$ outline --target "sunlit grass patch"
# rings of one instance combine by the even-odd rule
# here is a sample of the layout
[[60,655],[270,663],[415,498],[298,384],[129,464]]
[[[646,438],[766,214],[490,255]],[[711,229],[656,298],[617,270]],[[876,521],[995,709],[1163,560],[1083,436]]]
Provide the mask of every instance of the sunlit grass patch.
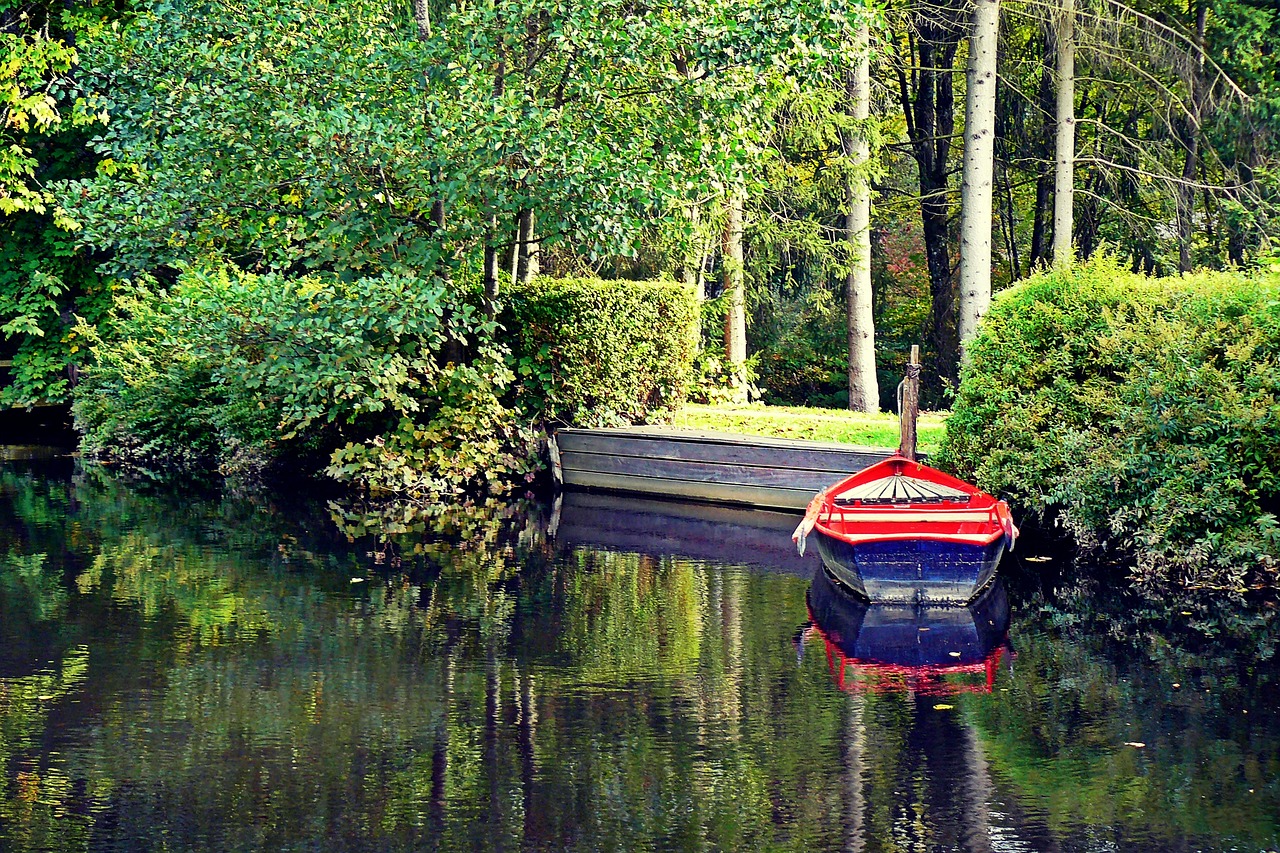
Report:
[[[897,447],[899,440],[898,418],[890,414],[861,414],[842,410],[787,406],[768,406],[761,404],[737,405],[703,405],[689,404],[677,411],[670,424],[676,428],[710,430],[751,435],[835,442],[882,447]],[[921,413],[917,425],[919,450],[926,453],[935,450],[942,439],[947,412],[939,413]]]

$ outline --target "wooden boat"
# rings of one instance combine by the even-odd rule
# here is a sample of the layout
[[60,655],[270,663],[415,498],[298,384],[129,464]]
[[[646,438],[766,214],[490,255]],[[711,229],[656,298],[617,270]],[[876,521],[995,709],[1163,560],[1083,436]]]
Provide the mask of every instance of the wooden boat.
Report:
[[892,456],[892,449],[649,426],[635,426],[618,429],[559,429],[549,442],[553,477],[569,490],[593,489],[679,500],[690,500],[802,512],[813,493],[850,472]]
[[815,496],[792,537],[803,553],[806,537],[813,532],[824,564],[841,584],[874,602],[934,602],[963,604],[971,600],[991,582],[1003,554],[1013,547],[1018,532],[1006,503],[965,482],[901,455],[895,455],[849,477]]
[[926,695],[952,695],[965,692],[991,692],[1002,656],[1006,653],[1010,611],[1007,593],[998,579],[967,607],[924,604],[868,604],[842,591],[823,568],[818,570],[807,594],[810,625],[806,633],[820,636],[835,685],[846,692],[890,692],[907,690]]

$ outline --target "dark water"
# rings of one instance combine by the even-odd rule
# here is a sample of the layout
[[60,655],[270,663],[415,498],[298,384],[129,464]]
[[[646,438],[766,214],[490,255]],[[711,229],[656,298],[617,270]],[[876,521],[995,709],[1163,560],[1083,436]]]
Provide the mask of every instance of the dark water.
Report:
[[239,500],[124,487],[100,473],[45,463],[0,463],[0,851],[641,850],[1275,850],[1280,843],[1280,719],[1273,611],[1235,612],[1192,600],[1167,609],[1120,597],[1102,580],[1038,582],[1026,562],[1007,566],[1005,584],[978,608],[931,614],[860,610],[811,582],[816,564],[775,555],[736,518],[707,509],[676,520],[637,504],[629,524],[618,525],[618,503],[572,502],[557,515],[537,505],[505,514],[463,509],[433,520],[330,512],[294,498]]

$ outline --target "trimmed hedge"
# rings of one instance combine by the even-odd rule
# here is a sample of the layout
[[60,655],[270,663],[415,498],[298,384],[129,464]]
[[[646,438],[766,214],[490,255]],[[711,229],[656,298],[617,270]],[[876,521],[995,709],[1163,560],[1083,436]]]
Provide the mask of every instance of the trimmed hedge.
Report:
[[1136,557],[1135,579],[1235,591],[1277,583],[1280,566],[1280,356],[1280,274],[1207,273],[1170,279],[1152,279],[1123,270],[1115,259],[1102,258],[1067,273],[1045,273],[998,295],[969,352],[939,462],[1042,517],[1055,516],[1085,548],[1105,547]]
[[656,410],[675,407],[684,401],[697,341],[697,303],[691,290],[675,282],[539,278],[517,286],[508,291],[501,320],[514,349],[520,401],[546,421],[595,426],[640,421]]

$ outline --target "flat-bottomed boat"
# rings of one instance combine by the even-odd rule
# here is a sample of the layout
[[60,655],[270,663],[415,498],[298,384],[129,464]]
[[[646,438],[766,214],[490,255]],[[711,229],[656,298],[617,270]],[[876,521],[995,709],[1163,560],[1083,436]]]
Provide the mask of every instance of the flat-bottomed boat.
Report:
[[972,485],[899,454],[871,466],[820,492],[809,504],[805,517],[792,536],[803,552],[805,538],[812,532],[825,566],[843,586],[873,602],[927,602],[966,604],[990,583],[1004,553],[1012,547],[1018,533],[1007,504]]

